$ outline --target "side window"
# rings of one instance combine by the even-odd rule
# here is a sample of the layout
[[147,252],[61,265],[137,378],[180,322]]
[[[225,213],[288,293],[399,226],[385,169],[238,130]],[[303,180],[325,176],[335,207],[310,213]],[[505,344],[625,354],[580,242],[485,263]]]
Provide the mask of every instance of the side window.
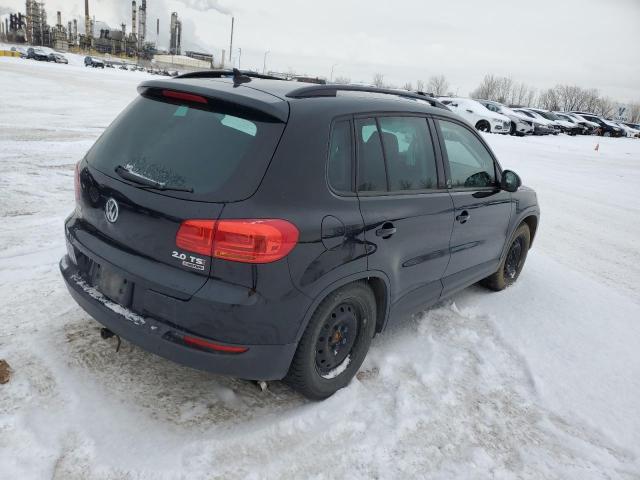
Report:
[[339,192],[347,192],[352,191],[351,177],[352,175],[351,125],[348,120],[342,120],[334,123],[330,140],[328,164],[328,177],[329,183],[333,189]]
[[387,180],[381,141],[375,118],[356,120],[356,126],[358,149],[358,164],[357,181],[358,191],[387,191]]
[[379,122],[387,169],[390,191],[420,190],[437,188],[437,174],[434,150],[426,119],[418,117],[380,117]]
[[443,137],[449,163],[452,188],[461,187],[476,188],[495,186],[495,166],[491,156],[485,147],[472,132],[460,125],[452,122],[441,120],[439,123]]

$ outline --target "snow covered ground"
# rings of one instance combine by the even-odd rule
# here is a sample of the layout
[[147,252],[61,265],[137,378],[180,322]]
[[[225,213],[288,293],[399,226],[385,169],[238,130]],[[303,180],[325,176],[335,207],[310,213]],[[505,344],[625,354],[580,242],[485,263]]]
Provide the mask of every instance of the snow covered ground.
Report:
[[486,136],[505,167],[514,169],[537,191],[543,212],[539,232],[517,285],[497,295],[476,286],[376,338],[358,379],[326,402],[311,404],[276,382],[264,394],[249,383],[190,370],[147,353],[125,342],[117,355],[114,342],[99,340],[98,326],[67,294],[56,265],[65,250],[61,223],[73,207],[73,166],[105,127],[134,96],[144,73],[41,63],[11,58],[0,58],[0,357],[9,361],[15,371],[10,383],[0,386],[0,479],[318,478],[547,479],[640,479],[640,276],[640,140],[585,137],[512,138],[493,135]]

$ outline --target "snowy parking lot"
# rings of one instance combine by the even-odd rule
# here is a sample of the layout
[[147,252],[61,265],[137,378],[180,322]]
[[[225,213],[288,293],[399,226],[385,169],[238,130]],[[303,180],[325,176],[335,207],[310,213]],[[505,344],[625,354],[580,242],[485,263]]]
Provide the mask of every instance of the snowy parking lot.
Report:
[[74,206],[73,168],[101,132],[136,95],[136,84],[151,76],[145,73],[0,58],[0,359],[6,359],[14,371],[10,382],[0,386],[0,479],[326,478],[541,479],[640,479],[640,145],[640,140],[626,138],[485,136],[504,166],[514,170],[537,191],[542,213],[539,230],[522,275],[514,287],[496,294],[475,286],[376,337],[362,369],[350,386],[322,403],[309,402],[276,381],[263,393],[249,382],[215,376],[176,365],[125,342],[116,354],[115,339],[100,340],[99,327],[69,296],[58,271],[58,261],[65,252],[63,222]]

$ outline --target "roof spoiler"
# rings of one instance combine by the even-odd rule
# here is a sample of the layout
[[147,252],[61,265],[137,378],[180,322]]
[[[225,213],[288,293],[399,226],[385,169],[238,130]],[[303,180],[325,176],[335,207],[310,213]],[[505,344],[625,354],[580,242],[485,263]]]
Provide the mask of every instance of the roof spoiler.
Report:
[[155,97],[162,96],[163,90],[179,92],[200,96],[213,101],[206,103],[217,105],[221,108],[243,111],[249,116],[262,118],[266,120],[270,119],[285,123],[289,116],[289,107],[288,102],[256,89],[237,89],[238,84],[226,82],[214,82],[210,83],[190,82],[191,77],[184,78],[183,81],[176,81],[176,77],[172,79],[160,80],[149,80],[140,84],[137,89],[140,95]]

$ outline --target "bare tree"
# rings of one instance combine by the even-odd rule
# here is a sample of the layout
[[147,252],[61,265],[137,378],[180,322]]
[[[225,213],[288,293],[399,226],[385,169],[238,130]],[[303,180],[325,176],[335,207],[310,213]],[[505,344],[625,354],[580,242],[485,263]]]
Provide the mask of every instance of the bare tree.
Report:
[[615,110],[615,102],[608,97],[600,97],[596,103],[596,107],[595,112],[605,117],[610,117]]
[[384,87],[384,75],[380,73],[375,73],[372,82],[374,86],[380,88]]
[[629,106],[629,119],[631,123],[639,123],[640,121],[640,102],[634,102],[636,103],[631,103]]
[[473,98],[492,100],[497,101],[498,96],[499,84],[499,79],[491,74],[487,74],[483,79],[480,85],[473,91],[469,94]]
[[409,91],[413,91],[413,87],[411,82],[407,82],[403,85],[402,89]]
[[337,76],[334,81],[334,83],[339,84],[347,84],[351,83],[351,79],[349,77],[343,76]]
[[447,91],[449,87],[449,83],[444,75],[438,75],[436,76],[432,76],[429,80],[427,86],[427,90],[435,95],[444,95]]
[[541,93],[538,99],[538,106],[544,109],[553,111],[561,109],[560,104],[558,93],[557,89],[551,88],[546,90]]
[[416,90],[420,92],[423,92],[425,87],[425,85],[423,81],[421,80],[417,80],[416,83]]

